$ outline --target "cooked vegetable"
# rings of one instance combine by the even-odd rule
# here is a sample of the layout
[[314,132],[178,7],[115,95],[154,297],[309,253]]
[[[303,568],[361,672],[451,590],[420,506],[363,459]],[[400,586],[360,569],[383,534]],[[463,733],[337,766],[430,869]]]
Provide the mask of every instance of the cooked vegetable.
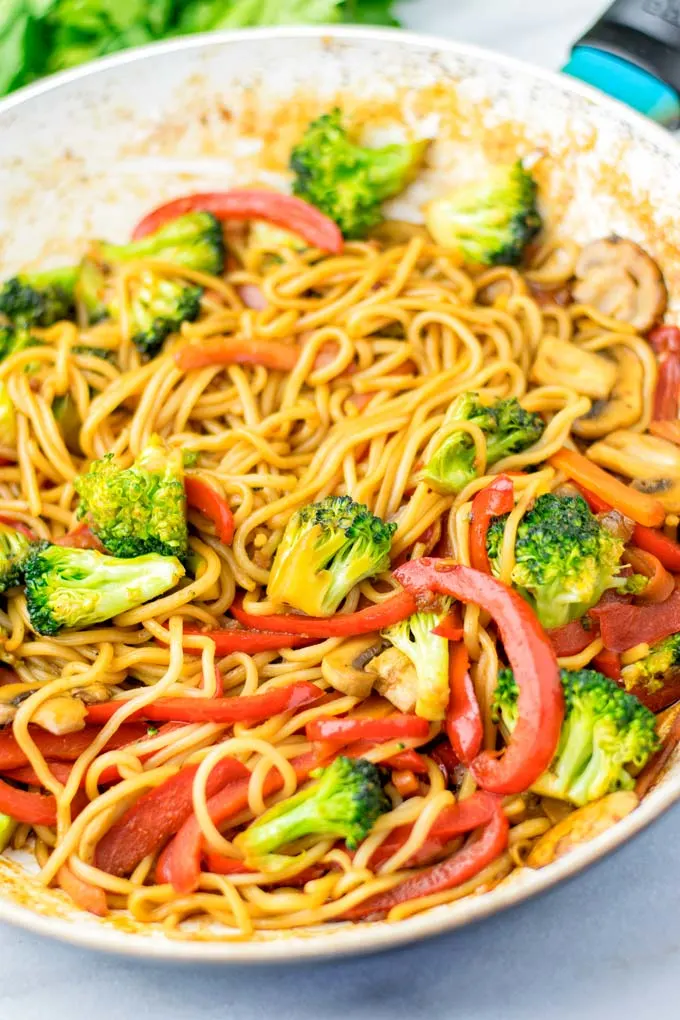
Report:
[[572,290],[574,300],[580,303],[593,306],[604,314],[631,324],[640,332],[645,332],[663,315],[667,301],[667,292],[661,271],[652,258],[635,243],[627,239],[613,235],[608,238],[591,242],[582,249],[575,267],[575,274],[577,281]]
[[146,270],[135,278],[131,286],[130,316],[132,329],[132,341],[141,353],[151,357],[158,353],[164,342],[171,333],[178,332],[183,322],[192,322],[199,316],[202,288],[162,277]]
[[7,524],[0,522],[0,593],[17,585],[22,581],[25,567],[33,544],[25,534]]
[[487,547],[487,537],[489,528],[494,518],[511,512],[514,507],[514,486],[511,478],[505,475],[500,475],[474,496],[472,503],[469,542],[470,563],[472,567],[486,573],[491,573]]
[[82,456],[82,451],[80,445],[80,430],[82,426],[82,421],[76,404],[70,392],[55,398],[52,403],[52,412],[64,442],[68,450],[78,456]]
[[540,342],[531,371],[531,380],[543,385],[567,385],[579,393],[595,399],[604,400],[609,396],[615,383],[617,375],[616,364],[602,355],[591,352],[571,342],[562,341],[555,337],[546,337]]
[[192,475],[184,478],[184,488],[188,505],[198,510],[214,522],[218,538],[223,544],[230,545],[232,541],[234,532],[234,516],[225,498],[212,486],[197,476]]
[[451,599],[445,599],[440,606],[418,612],[382,632],[382,636],[405,655],[412,663],[416,672],[416,687],[415,710],[417,715],[427,720],[436,721],[444,719],[449,699],[449,653],[447,640],[433,633],[434,629],[447,617],[451,603]]
[[[629,769],[640,770],[659,746],[655,716],[638,699],[622,690],[617,684],[593,669],[584,669],[574,672],[560,670],[566,710],[559,743],[554,757],[548,769],[531,784],[531,789],[540,795],[565,800],[580,806],[620,789],[633,789],[635,780]],[[503,669],[499,674],[493,705],[496,720],[501,722],[506,733],[511,734],[517,722],[518,687],[511,670]]]
[[22,273],[7,280],[0,289],[0,315],[4,315],[10,322],[19,327],[47,327],[60,320],[72,318],[74,311],[74,290],[78,274],[76,266],[34,273]]
[[0,325],[0,361],[4,360],[13,354],[21,352],[27,348],[40,345],[42,342],[32,335],[27,328],[22,326]]
[[571,479],[594,495],[641,525],[651,528],[658,527],[664,523],[665,513],[663,505],[656,499],[627,486],[600,468],[580,453],[563,447],[549,458],[549,463],[566,474]]
[[526,861],[527,866],[531,868],[541,868],[570,852],[574,847],[593,839],[625,817],[636,808],[639,802],[638,796],[632,790],[622,790],[610,794],[602,799],[582,807],[568,815],[546,832],[534,845]]
[[153,554],[127,559],[114,558],[95,551],[70,548],[41,543],[32,550],[25,566],[27,604],[31,625],[37,634],[52,635],[65,627],[82,629],[111,618],[162,594],[174,586],[185,572],[178,558]]
[[536,204],[537,185],[531,175],[518,161],[511,164],[493,167],[483,178],[458,189],[450,195],[430,201],[425,211],[426,224],[435,241],[442,246],[460,251],[467,262],[485,265],[514,265],[520,262],[524,249],[541,228],[541,219]]
[[54,796],[24,791],[16,788],[3,780],[0,780],[0,815],[8,815],[18,822],[23,822],[33,825],[41,825],[50,826],[56,824],[56,801]]
[[327,718],[319,718],[307,724],[306,733],[309,740],[314,741],[327,742],[341,747],[359,740],[369,740],[377,743],[394,739],[427,739],[429,732],[427,721],[415,715],[395,714],[379,718],[362,717],[350,718],[331,717]]
[[312,503],[296,511],[289,520],[274,559],[267,588],[268,595],[275,603],[289,605],[310,615],[331,616],[352,588],[366,578],[371,577],[388,568],[391,539],[396,527],[395,523],[386,523],[371,513],[366,506],[357,503],[347,496],[339,496]]
[[680,680],[680,633],[670,635],[652,645],[645,656],[621,668],[621,676],[627,690],[637,694],[640,689],[647,696],[657,695],[666,688],[672,688],[674,693],[680,693],[675,690]]
[[680,512],[680,448],[666,439],[619,429],[590,446],[587,452],[588,457],[598,464],[632,479],[631,486],[640,492],[653,496],[668,513]]
[[[654,422],[664,422],[667,428],[675,426],[674,436],[677,436],[677,422],[680,400],[680,328],[670,325],[664,325],[652,330],[648,339],[657,356],[658,366],[658,375],[654,401],[653,416]],[[668,437],[677,442],[672,433]]]
[[224,244],[221,225],[211,212],[200,210],[181,215],[160,226],[152,233],[123,245],[101,243],[97,245],[96,254],[107,265],[118,265],[142,259],[153,259],[166,261],[176,265],[214,275],[220,275],[224,264]]
[[[477,425],[484,433],[486,444],[487,468],[510,454],[521,452],[538,441],[543,433],[545,424],[539,415],[523,409],[516,398],[502,399],[489,406],[482,405],[476,393],[467,392],[459,395],[452,405],[446,418],[446,426],[459,421]],[[442,493],[458,493],[479,474],[475,459],[475,445],[469,433],[462,431],[454,431],[446,437],[433,454],[425,468],[424,478],[431,487]]]
[[363,699],[369,696],[376,676],[364,667],[377,653],[382,645],[377,634],[346,640],[323,657],[321,665],[322,675],[332,688],[345,694]]
[[483,735],[483,725],[478,701],[469,671],[469,658],[465,644],[461,641],[450,652],[450,697],[446,715],[446,732],[455,754],[464,765],[469,765],[481,750]]
[[195,369],[217,365],[246,364],[258,364],[275,370],[289,372],[293,370],[300,356],[301,349],[297,345],[275,340],[260,339],[243,336],[227,336],[200,342],[183,345],[174,352],[174,360],[179,369],[186,372]]
[[239,623],[256,631],[261,630],[300,635],[313,638],[342,637],[356,636],[379,630],[411,615],[416,609],[415,599],[407,592],[401,591],[380,602],[353,613],[339,614],[330,619],[305,617],[292,613],[257,615],[246,612],[239,600],[234,601],[229,611]]
[[153,553],[169,556],[185,557],[188,547],[182,453],[180,448],[171,449],[155,434],[129,468],[121,468],[111,453],[92,463],[87,473],[76,478],[75,487],[80,497],[77,514],[79,519],[86,519],[90,528],[112,556],[127,558]]
[[[667,569],[676,572],[680,571],[680,545],[668,537],[661,531],[635,523],[632,534],[632,538],[636,546],[656,556]],[[603,499],[579,485],[579,489],[593,511],[599,513],[611,511],[611,506]]]
[[471,763],[471,771],[479,786],[494,793],[510,794],[525,791],[548,766],[557,748],[564,712],[564,703],[556,658],[549,640],[529,606],[518,594],[492,577],[468,567],[433,558],[424,558],[406,563],[395,571],[395,577],[417,598],[424,599],[433,594],[448,596],[466,603],[473,603],[492,614],[511,665],[520,680],[519,718],[502,758],[485,750]]
[[680,589],[676,588],[666,601],[655,605],[635,605],[621,604],[616,601],[601,604],[590,609],[590,615],[599,621],[602,639],[606,648],[612,651],[623,652],[643,642],[651,644],[680,631]]
[[346,238],[361,238],[382,219],[380,204],[404,189],[415,175],[422,161],[428,141],[391,145],[374,149],[363,147],[352,141],[342,121],[342,111],[335,109],[311,123],[291,154],[290,166],[295,175],[293,186],[294,193],[320,209],[338,225]]
[[617,370],[615,382],[607,397],[594,400],[589,411],[573,423],[572,430],[575,434],[589,440],[600,438],[617,429],[628,428],[640,420],[643,410],[643,393],[644,371],[642,363],[635,353],[623,344],[609,349],[607,353],[612,358]]
[[[535,610],[542,625],[548,629],[560,627],[584,615],[587,610],[597,603],[605,589],[625,585],[625,580],[617,577],[625,544],[604,528],[590,511],[585,500],[579,496],[560,496],[548,493],[538,497],[533,506],[523,517],[518,527],[515,544],[515,562],[512,572],[512,583]],[[487,548],[492,571],[496,577],[500,572],[500,558],[507,515],[493,519],[487,534]]]
[[384,789],[384,776],[377,767],[364,759],[350,759],[340,755],[329,767],[312,774],[317,782],[271,808],[252,823],[234,839],[234,845],[243,853],[246,865],[264,871],[275,871],[289,863],[291,858],[282,857],[275,852],[309,835],[325,836],[343,839],[350,850],[355,849],[369,833],[379,816],[392,808]]

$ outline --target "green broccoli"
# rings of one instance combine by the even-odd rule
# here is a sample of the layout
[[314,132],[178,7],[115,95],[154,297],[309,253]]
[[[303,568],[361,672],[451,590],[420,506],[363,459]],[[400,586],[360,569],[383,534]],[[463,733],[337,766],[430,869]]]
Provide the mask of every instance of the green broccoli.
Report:
[[434,240],[443,247],[459,250],[468,262],[484,265],[514,265],[520,262],[525,247],[539,231],[542,225],[536,202],[537,185],[531,176],[518,161],[512,164],[495,167],[481,180],[460,188],[450,195],[433,200],[426,208],[426,224]]
[[622,668],[621,673],[626,689],[630,690],[642,685],[648,694],[652,694],[662,689],[664,685],[677,677],[680,672],[680,633],[670,636],[652,645],[644,657]]
[[310,615],[329,616],[335,613],[343,599],[356,584],[387,569],[390,563],[389,555],[392,535],[398,526],[394,523],[386,523],[371,513],[365,505],[355,503],[349,496],[326,497],[320,502],[307,505],[295,512],[289,520],[274,559],[267,589],[268,595],[275,603],[286,604]]
[[8,846],[13,836],[18,824],[13,818],[8,815],[0,813],[0,853],[2,853]]
[[15,448],[17,437],[17,432],[16,413],[5,382],[4,380],[0,380],[0,446],[7,448]]
[[132,341],[141,353],[153,357],[171,333],[179,331],[182,323],[194,321],[199,315],[203,288],[180,281],[168,279],[146,270],[131,283],[131,313]]
[[341,110],[335,109],[311,123],[303,137],[291,152],[290,166],[295,175],[293,187],[294,193],[314,205],[337,223],[346,238],[362,238],[374,226],[382,220],[381,203],[404,189],[416,174],[429,142],[421,141],[405,144],[395,144],[373,149],[360,146],[351,141],[343,124]]
[[0,593],[21,583],[25,566],[33,546],[31,540],[22,532],[7,524],[0,522]]
[[0,362],[14,354],[22,352],[28,348],[41,345],[41,341],[30,333],[27,328],[0,325]]
[[272,871],[279,870],[293,859],[275,852],[307,836],[342,838],[350,850],[356,849],[369,833],[380,815],[391,810],[391,803],[384,790],[383,774],[379,768],[364,759],[351,759],[339,756],[331,765],[312,774],[318,781],[295,795],[274,805],[234,839],[234,844],[244,855],[247,865],[257,870]]
[[[542,436],[545,425],[540,415],[523,409],[516,398],[501,399],[489,406],[482,406],[476,393],[468,392],[459,395],[453,403],[447,418],[447,424],[455,422],[470,422],[478,426],[486,436],[487,466],[491,466],[508,455],[520,452],[537,442]],[[455,431],[448,435],[435,451],[425,468],[424,479],[433,489],[444,494],[458,493],[476,477],[475,460],[475,446],[469,434],[463,431]]]
[[423,610],[412,615],[407,619],[391,626],[382,632],[382,636],[388,640],[411,661],[416,670],[417,684],[415,713],[423,718],[433,721],[439,721],[445,718],[450,693],[448,640],[432,632],[450,611],[451,599],[444,599],[438,609]]
[[176,585],[185,572],[178,558],[151,554],[128,559],[116,558],[91,550],[72,548],[42,542],[32,549],[25,566],[26,600],[31,625],[36,634],[53,635],[63,628],[83,629],[104,621],[161,595]]
[[[537,794],[565,800],[581,806],[617,790],[633,788],[635,781],[629,769],[640,770],[660,745],[654,714],[635,697],[624,691],[613,681],[592,669],[573,671],[561,670],[560,675],[565,697],[565,716],[556,753],[549,767],[530,788]],[[518,688],[510,669],[502,669],[499,675],[493,703],[494,716],[508,736],[517,722]]]
[[117,245],[101,242],[97,245],[96,252],[98,259],[106,265],[113,266],[141,259],[151,259],[162,260],[186,268],[218,276],[224,268],[224,244],[221,224],[210,212],[196,211],[179,217],[166,223],[154,232],[138,240],[122,245]]
[[154,435],[129,469],[119,467],[111,453],[93,462],[86,474],[77,477],[74,484],[80,499],[77,515],[79,519],[86,518],[91,529],[110,554],[123,558],[136,557],[151,553],[182,558],[186,555],[188,547],[182,452],[179,448],[169,449],[159,437]]
[[[511,577],[512,583],[535,610],[543,627],[550,629],[559,627],[583,616],[599,600],[606,589],[625,585],[626,578],[617,578],[624,543],[603,527],[580,496],[559,496],[549,493],[538,497],[533,506],[523,517],[518,527],[515,545],[515,563]],[[496,577],[500,575],[500,557],[507,514],[493,519],[487,533],[487,547],[492,571]]]
[[4,315],[10,322],[20,327],[47,327],[60,320],[72,318],[74,313],[74,290],[78,274],[78,267],[67,267],[38,273],[22,273],[7,280],[0,289],[0,314]]

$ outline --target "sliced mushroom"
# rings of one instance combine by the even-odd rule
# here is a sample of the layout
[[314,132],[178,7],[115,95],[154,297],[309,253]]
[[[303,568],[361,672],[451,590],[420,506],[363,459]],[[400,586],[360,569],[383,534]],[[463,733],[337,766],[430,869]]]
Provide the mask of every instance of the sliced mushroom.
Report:
[[668,513],[680,513],[680,448],[674,444],[656,437],[619,429],[591,446],[587,452],[588,457],[602,466],[632,479],[632,486],[640,491],[653,495],[661,502]]
[[367,669],[378,675],[374,685],[376,691],[403,712],[410,712],[414,710],[417,698],[417,677],[415,668],[407,656],[395,647],[391,646],[369,662]]
[[82,688],[73,689],[71,692],[72,696],[77,698],[86,705],[99,703],[111,700],[114,694],[118,692],[118,688],[101,683],[94,683]]
[[554,337],[546,337],[540,344],[531,372],[532,380],[544,385],[559,385],[568,386],[580,394],[597,399],[607,399],[615,384],[617,376],[616,364],[603,356],[586,350],[573,343],[560,340]]
[[52,697],[42,704],[32,716],[32,722],[53,734],[58,735],[79,731],[85,727],[87,712],[85,704],[81,701],[68,695]]
[[343,642],[323,658],[321,666],[323,678],[336,690],[347,695],[363,699],[370,695],[376,678],[374,673],[368,672],[365,667],[382,649],[383,643],[378,634],[371,634]]
[[6,683],[0,686],[0,726],[5,725],[13,721],[18,706],[36,690],[40,688],[40,684],[33,684],[22,682]]
[[596,439],[606,435],[617,429],[625,429],[639,421],[643,410],[643,392],[644,372],[642,364],[634,352],[626,346],[620,345],[609,349],[609,353],[614,360],[616,368],[616,380],[608,398],[594,401],[588,413],[575,421],[572,427],[574,433],[586,439]]
[[541,868],[569,852],[576,846],[594,838],[611,827],[635,809],[639,801],[635,793],[631,791],[618,791],[574,811],[548,831],[536,842],[526,862],[530,868]]
[[648,330],[664,313],[667,302],[667,292],[661,271],[652,258],[638,245],[627,239],[614,236],[592,242],[583,248],[575,266],[576,283],[572,290],[574,300],[579,303],[592,306],[602,313],[628,323],[641,332]]

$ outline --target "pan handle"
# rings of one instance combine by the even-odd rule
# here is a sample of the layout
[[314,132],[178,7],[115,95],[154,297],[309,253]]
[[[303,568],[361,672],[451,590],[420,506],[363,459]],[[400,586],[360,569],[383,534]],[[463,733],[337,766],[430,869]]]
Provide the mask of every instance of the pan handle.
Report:
[[567,73],[597,87],[668,127],[680,127],[680,3],[676,0],[616,0],[573,47],[569,61],[563,70]]

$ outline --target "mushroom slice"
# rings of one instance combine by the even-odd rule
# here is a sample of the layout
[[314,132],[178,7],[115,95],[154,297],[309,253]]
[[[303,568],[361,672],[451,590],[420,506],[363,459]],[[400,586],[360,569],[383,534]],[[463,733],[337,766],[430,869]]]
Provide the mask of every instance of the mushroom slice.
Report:
[[608,399],[599,399],[594,401],[589,412],[574,422],[572,429],[575,434],[586,439],[596,439],[607,435],[616,429],[625,429],[639,421],[643,411],[643,392],[644,372],[642,364],[634,352],[626,346],[620,345],[608,349],[617,369],[615,382]]
[[32,717],[32,722],[55,735],[60,735],[81,730],[86,726],[87,710],[83,702],[68,695],[60,695],[49,699],[36,710]]
[[376,633],[344,641],[323,658],[321,666],[323,677],[334,689],[346,695],[363,699],[367,698],[371,692],[376,678],[375,673],[367,672],[366,665],[383,649],[383,643],[378,634]]
[[648,330],[664,313],[667,302],[667,292],[661,271],[652,258],[638,245],[627,239],[614,236],[592,242],[583,248],[575,266],[576,283],[572,291],[574,300],[579,303],[592,306],[602,313],[628,323],[641,332]]
[[633,487],[654,496],[661,502],[668,513],[680,513],[680,448],[674,444],[656,437],[619,429],[591,446],[586,455],[598,464],[631,479]]
[[586,350],[573,343],[560,340],[554,337],[546,337],[540,344],[531,372],[532,380],[544,385],[560,385],[570,387],[578,393],[597,399],[603,400],[607,398],[615,384],[617,376],[616,364],[603,356]]
[[417,676],[415,668],[408,657],[395,647],[391,646],[369,662],[368,669],[377,675],[374,686],[376,691],[392,703],[398,709],[402,712],[410,712],[414,710],[417,698]]
[[577,846],[594,838],[614,825],[637,807],[639,800],[633,791],[617,791],[572,812],[550,829],[535,843],[527,860],[527,866],[531,868],[541,868],[569,852]]

